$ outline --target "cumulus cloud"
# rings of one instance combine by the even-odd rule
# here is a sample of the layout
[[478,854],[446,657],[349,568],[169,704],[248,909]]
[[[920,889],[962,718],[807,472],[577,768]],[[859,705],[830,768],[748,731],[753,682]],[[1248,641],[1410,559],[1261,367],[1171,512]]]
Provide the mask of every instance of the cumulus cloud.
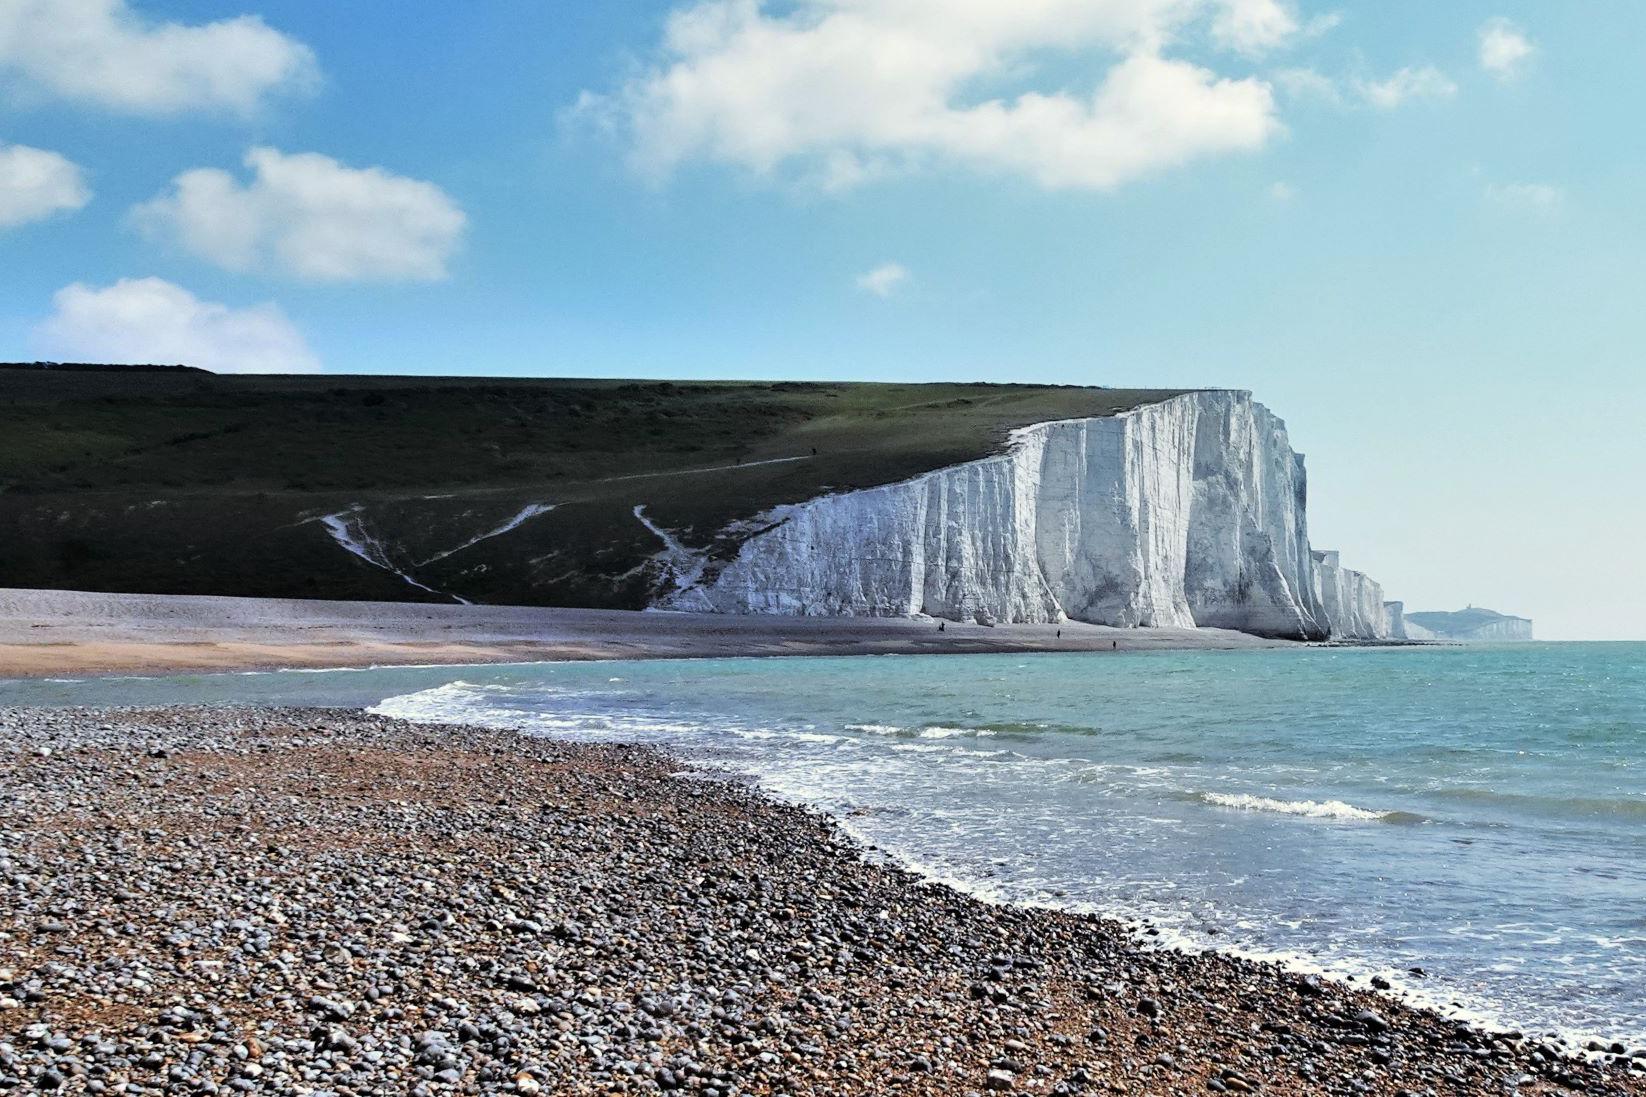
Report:
[[[1258,149],[1281,130],[1270,85],[1259,79],[1226,77],[1204,66],[1166,56],[1169,45],[1197,27],[1224,48],[1250,54],[1276,48],[1299,32],[1297,18],[1282,0],[801,0],[769,10],[758,0],[699,0],[672,13],[655,63],[611,95],[584,94],[575,113],[601,121],[630,141],[634,166],[658,179],[691,160],[712,160],[770,175],[784,169],[836,190],[894,171],[935,165],[1020,174],[1046,187],[1107,188],[1208,155]],[[1036,61],[1056,52],[1102,75],[1084,90],[1047,86],[979,99],[979,86],[1034,83]]]
[[1517,77],[1536,50],[1535,46],[1522,30],[1506,19],[1499,18],[1490,20],[1481,27],[1479,33],[1479,63],[1484,70],[1500,80],[1507,81]]
[[271,148],[251,148],[244,160],[253,177],[244,184],[225,171],[200,167],[177,176],[168,191],[132,209],[133,222],[150,237],[166,240],[203,259],[233,271],[275,270],[313,281],[388,280],[438,280],[446,277],[446,262],[457,247],[466,222],[465,214],[441,189],[430,183],[392,174],[380,168],[354,169],[317,153],[286,154]]
[[101,289],[76,282],[53,295],[54,313],[36,328],[36,338],[48,354],[59,359],[144,363],[179,363],[229,373],[296,373],[317,371],[320,364],[281,310],[271,303],[240,309],[201,300],[179,286],[153,277],[123,280]]
[[1443,72],[1432,66],[1404,67],[1383,81],[1361,81],[1358,85],[1361,95],[1371,105],[1384,109],[1393,109],[1413,100],[1422,99],[1447,98],[1455,94],[1458,88]]
[[1281,45],[1298,33],[1300,28],[1296,15],[1288,5],[1276,0],[1226,0],[1215,13],[1211,28],[1214,39],[1226,47],[1248,55],[1262,54]]
[[132,114],[159,115],[200,109],[251,112],[273,92],[307,90],[319,80],[315,59],[308,47],[267,26],[259,17],[247,15],[196,25],[146,20],[122,0],[0,0],[0,79],[38,95],[51,95]]
[[1551,184],[1522,182],[1516,183],[1488,184],[1485,190],[1486,200],[1496,207],[1513,211],[1543,214],[1554,214],[1564,208],[1566,197],[1564,189]]
[[80,167],[56,152],[25,146],[0,144],[0,230],[46,218],[56,213],[77,210],[88,203],[92,196]]
[[910,272],[902,264],[895,262],[887,262],[858,276],[855,281],[858,288],[884,299],[893,295],[910,277]]

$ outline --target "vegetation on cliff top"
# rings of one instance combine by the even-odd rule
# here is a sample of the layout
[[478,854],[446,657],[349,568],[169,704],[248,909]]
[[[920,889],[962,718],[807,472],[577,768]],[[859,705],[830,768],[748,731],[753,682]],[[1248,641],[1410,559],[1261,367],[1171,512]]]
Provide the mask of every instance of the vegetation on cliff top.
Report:
[[[689,545],[733,552],[741,533],[726,528],[780,503],[895,481],[998,451],[1012,428],[1047,420],[1112,414],[1174,395],[1173,391],[1015,385],[708,382],[474,378],[223,376],[202,373],[23,370],[0,373],[0,524],[21,534],[0,540],[0,585],[247,595],[419,599],[435,597],[343,550],[316,518],[348,510],[381,542],[390,561],[430,586],[479,601],[629,607],[643,604],[657,576],[644,565],[663,545],[636,517],[634,507]],[[534,504],[555,506],[514,529],[450,552]]]

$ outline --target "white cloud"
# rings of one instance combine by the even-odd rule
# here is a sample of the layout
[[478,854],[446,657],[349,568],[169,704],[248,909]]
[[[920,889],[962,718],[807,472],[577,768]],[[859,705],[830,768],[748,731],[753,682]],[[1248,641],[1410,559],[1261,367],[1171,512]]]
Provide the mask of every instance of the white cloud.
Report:
[[1432,66],[1402,68],[1385,80],[1371,82],[1361,81],[1357,88],[1368,103],[1383,109],[1393,109],[1411,100],[1431,98],[1448,98],[1456,93],[1457,87],[1444,73]]
[[271,93],[312,88],[319,76],[314,57],[309,48],[269,27],[259,17],[246,15],[199,25],[149,21],[122,0],[0,0],[0,76],[35,94],[52,95],[128,113],[158,115],[200,109],[251,112]]
[[171,241],[192,254],[233,271],[276,270],[314,281],[379,280],[437,280],[446,277],[446,262],[457,247],[467,219],[462,211],[441,189],[430,183],[395,175],[380,168],[353,169],[317,153],[284,154],[272,148],[251,148],[244,160],[254,177],[245,185],[223,170],[200,168],[178,175],[169,191],[132,209],[133,221],[150,236]]
[[58,153],[26,146],[0,144],[0,229],[44,219],[56,213],[80,209],[91,199],[91,193],[78,166]]
[[1296,198],[1297,192],[1295,187],[1285,181],[1276,181],[1269,188],[1269,195],[1272,200],[1281,204],[1287,204]]
[[1485,23],[1479,30],[1479,63],[1484,70],[1503,81],[1512,80],[1520,74],[1525,64],[1536,51],[1536,47],[1523,31],[1506,19],[1496,18]]
[[1335,80],[1313,69],[1307,68],[1286,68],[1272,74],[1273,82],[1292,98],[1316,100],[1336,105],[1342,103],[1342,95]]
[[316,372],[320,364],[280,309],[271,303],[240,309],[201,300],[179,286],[153,277],[123,280],[101,289],[76,282],[54,294],[55,312],[36,328],[36,337],[48,354],[59,359],[136,363],[185,364],[227,373]]
[[[1205,67],[1165,56],[1167,47],[1194,26],[1205,26],[1214,42],[1248,54],[1276,47],[1298,32],[1296,19],[1280,0],[806,0],[768,12],[758,0],[699,0],[671,14],[657,62],[610,97],[585,92],[574,113],[603,122],[630,140],[636,169],[659,179],[691,160],[712,160],[770,175],[786,169],[836,190],[891,171],[936,165],[1021,174],[1046,187],[1108,188],[1206,155],[1258,149],[1280,130],[1271,88],[1258,78],[1226,78]],[[1045,86],[978,100],[974,88],[1003,81],[1034,84],[1035,61],[1055,52],[1102,76],[1085,91]]]
[[1493,205],[1508,210],[1541,214],[1554,214],[1565,208],[1566,192],[1558,186],[1542,183],[1487,184],[1484,197]]
[[1299,22],[1289,5],[1276,0],[1225,0],[1213,18],[1211,30],[1215,41],[1226,47],[1248,55],[1262,54],[1283,44],[1299,31]]
[[1307,38],[1317,38],[1327,34],[1342,24],[1344,16],[1339,10],[1320,14],[1313,17],[1302,27],[1302,34]]
[[855,281],[858,288],[884,299],[893,295],[910,278],[910,273],[902,264],[895,262],[887,262],[858,276]]
[[1270,80],[1293,101],[1311,101],[1338,107],[1369,105],[1383,109],[1393,109],[1415,100],[1446,98],[1457,93],[1457,86],[1445,73],[1432,65],[1404,67],[1382,80],[1359,78],[1334,78],[1307,67],[1284,68],[1271,73]]

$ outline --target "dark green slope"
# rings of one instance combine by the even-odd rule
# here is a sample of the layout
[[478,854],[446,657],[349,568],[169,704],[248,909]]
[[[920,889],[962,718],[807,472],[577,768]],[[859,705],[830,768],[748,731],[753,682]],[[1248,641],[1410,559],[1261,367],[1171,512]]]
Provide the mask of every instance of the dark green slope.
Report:
[[[731,555],[762,510],[829,492],[884,484],[998,451],[1011,428],[1046,420],[1111,414],[1173,395],[1172,391],[973,384],[908,385],[367,377],[244,377],[185,372],[0,370],[0,586],[300,597],[446,600],[448,594],[493,603],[633,607],[644,606],[660,578],[651,561],[663,542],[635,517],[635,509],[689,546]],[[442,593],[432,593],[343,549],[322,519],[329,514],[381,562]],[[487,535],[546,505],[507,532]]]

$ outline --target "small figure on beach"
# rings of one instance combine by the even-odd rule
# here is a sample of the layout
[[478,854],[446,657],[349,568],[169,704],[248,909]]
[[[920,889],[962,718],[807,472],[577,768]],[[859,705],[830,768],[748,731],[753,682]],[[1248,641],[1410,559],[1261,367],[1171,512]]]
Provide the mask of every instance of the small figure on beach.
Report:
[[1059,640],[1061,637],[1061,629],[1059,628],[1056,632],[1056,636]]
[[1116,640],[1112,642],[1112,649],[1117,651],[1118,647],[1118,641]]
[[945,631],[946,626],[946,622],[940,620],[938,630],[941,633]]

